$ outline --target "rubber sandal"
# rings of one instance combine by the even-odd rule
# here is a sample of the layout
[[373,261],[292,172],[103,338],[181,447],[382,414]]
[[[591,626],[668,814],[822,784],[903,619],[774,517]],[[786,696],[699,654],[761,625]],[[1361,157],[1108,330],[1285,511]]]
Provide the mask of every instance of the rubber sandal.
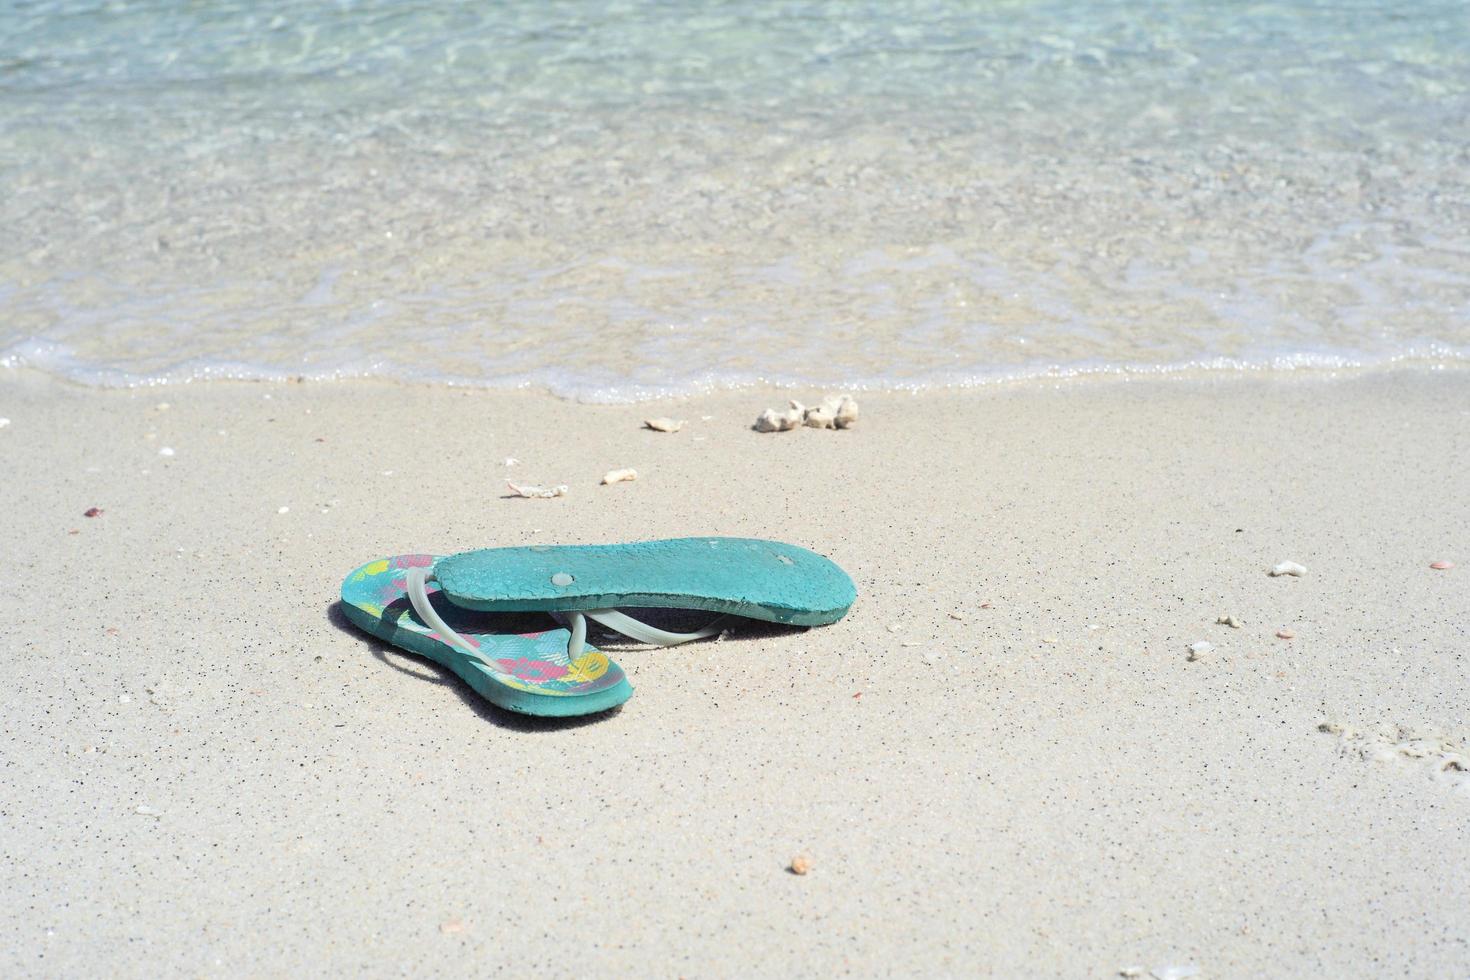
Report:
[[[719,619],[694,632],[676,633],[653,627],[616,610],[615,606],[701,610],[792,625],[823,625],[840,619],[857,596],[851,579],[831,561],[806,549],[778,542],[733,538],[688,538],[615,545],[491,548],[451,556],[407,555],[373,561],[349,573],[342,586],[342,610],[354,624],[372,634],[450,668],[489,701],[508,710],[537,715],[566,716],[601,712],[626,701],[633,691],[620,667],[585,642],[587,617],[641,642],[671,645],[716,635]],[[566,622],[566,628],[519,633],[495,628],[482,613],[521,613],[545,612]]]
[[486,611],[590,611],[622,607],[696,609],[792,625],[826,625],[843,617],[857,596],[851,578],[829,559],[796,545],[758,539],[698,537],[610,545],[503,547],[464,552],[435,562],[432,575],[457,606]]
[[591,714],[611,709],[628,700],[633,690],[620,667],[594,648],[584,645],[576,658],[568,657],[570,634],[566,629],[517,631],[527,617],[491,617],[455,607],[439,589],[427,584],[427,571],[438,558],[432,555],[414,554],[375,560],[352,571],[342,583],[342,611],[356,626],[396,646],[447,667],[494,705],[521,714],[558,717]]

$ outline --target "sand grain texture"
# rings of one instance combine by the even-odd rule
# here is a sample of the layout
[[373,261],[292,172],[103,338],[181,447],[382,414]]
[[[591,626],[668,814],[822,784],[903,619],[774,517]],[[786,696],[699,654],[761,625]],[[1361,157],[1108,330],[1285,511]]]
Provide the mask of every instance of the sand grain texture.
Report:
[[[655,405],[584,406],[535,395],[374,385],[200,385],[170,389],[168,413],[154,411],[157,393],[87,391],[11,374],[0,387],[0,475],[10,587],[0,594],[7,687],[0,823],[8,872],[0,881],[0,974],[99,975],[447,972],[682,975],[902,973],[1105,976],[1133,963],[1196,963],[1204,975],[1464,974],[1470,967],[1470,881],[1461,862],[1470,797],[1415,764],[1366,760],[1317,726],[1387,724],[1464,738],[1470,592],[1460,571],[1428,568],[1470,552],[1470,510],[1447,478],[1470,467],[1470,378],[1451,372],[1330,381],[1246,379],[1040,386],[920,395],[865,395],[861,427],[760,436],[748,420],[783,392],[747,391]],[[661,651],[607,643],[638,691],[618,714],[569,726],[494,711],[449,673],[354,632],[333,609],[341,575],[373,556],[513,544],[599,542],[704,533],[783,538],[828,554],[852,573],[861,596],[846,621],[806,632],[745,625],[724,640]],[[615,458],[659,478],[540,503],[505,498],[505,457],[546,483],[587,484]],[[699,440],[646,438],[649,414],[701,419]],[[1301,579],[1263,574],[1286,554],[1312,569]],[[798,878],[784,869],[795,853],[811,854],[821,872]],[[1190,664],[1181,651],[1208,634],[1213,656]],[[1240,630],[1215,625],[1221,608],[1241,618]],[[1270,633],[1283,622],[1299,630],[1289,645]]]

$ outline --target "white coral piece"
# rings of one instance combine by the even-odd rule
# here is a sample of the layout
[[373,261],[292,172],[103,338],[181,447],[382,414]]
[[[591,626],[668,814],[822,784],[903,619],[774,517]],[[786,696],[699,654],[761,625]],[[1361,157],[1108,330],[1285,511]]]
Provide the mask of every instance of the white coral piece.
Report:
[[794,408],[784,412],[779,412],[774,409],[768,409],[761,414],[756,421],[755,427],[758,432],[771,432],[786,431],[799,427],[803,420],[803,413]]
[[759,416],[754,426],[757,431],[764,432],[788,431],[802,426],[823,429],[850,428],[858,419],[858,407],[856,401],[847,395],[826,397],[819,405],[808,406],[797,400],[790,400],[788,410],[767,409]]
[[567,485],[558,485],[545,487],[537,485],[519,485],[507,480],[507,486],[516,494],[524,498],[531,498],[548,499],[563,496],[569,491]]

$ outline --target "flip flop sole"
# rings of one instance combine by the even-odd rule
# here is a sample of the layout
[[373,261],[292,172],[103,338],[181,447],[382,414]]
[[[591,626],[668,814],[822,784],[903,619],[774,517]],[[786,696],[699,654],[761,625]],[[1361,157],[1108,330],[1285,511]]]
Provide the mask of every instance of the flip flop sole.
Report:
[[456,606],[485,611],[568,611],[624,607],[697,609],[792,625],[825,625],[841,618],[856,599],[856,589],[847,574],[829,559],[796,545],[758,539],[702,537],[608,545],[505,547],[465,552],[435,561],[433,574]]
[[567,658],[568,630],[560,629],[532,632],[501,631],[484,616],[456,606],[431,585],[428,592],[435,611],[479,653],[478,658],[444,640],[416,616],[407,595],[405,573],[409,567],[428,567],[443,559],[429,555],[402,555],[371,562],[349,573],[342,585],[342,611],[357,627],[396,646],[423,656],[452,670],[488,701],[509,711],[538,716],[563,717],[597,713],[624,703],[634,692],[620,667],[589,644],[574,662]]

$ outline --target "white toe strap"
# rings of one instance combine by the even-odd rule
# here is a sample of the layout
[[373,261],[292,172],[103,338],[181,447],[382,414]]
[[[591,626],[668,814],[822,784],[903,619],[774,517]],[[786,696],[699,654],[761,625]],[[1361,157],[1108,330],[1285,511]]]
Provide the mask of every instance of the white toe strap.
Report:
[[613,630],[640,642],[664,646],[676,645],[712,636],[719,632],[717,622],[724,617],[718,617],[714,623],[694,632],[680,633],[663,630],[644,623],[614,609],[603,609],[565,613],[572,621],[572,637],[568,647],[568,655],[573,660],[580,655],[585,637],[585,618],[590,618]]
[[478,658],[481,652],[451,628],[437,613],[430,604],[425,585],[431,578],[421,566],[407,569],[406,580],[406,592],[415,611],[424,622],[440,634],[442,638]]
[[[667,631],[646,624],[614,609],[603,609],[560,614],[570,619],[568,657],[572,661],[580,656],[585,646],[586,618],[591,618],[611,629],[640,642],[664,646],[676,645],[712,636],[719,632],[717,621],[698,631],[683,633]],[[478,658],[481,651],[455,631],[437,614],[428,598],[426,583],[433,580],[423,567],[407,569],[406,591],[413,608],[420,618],[445,640]]]

